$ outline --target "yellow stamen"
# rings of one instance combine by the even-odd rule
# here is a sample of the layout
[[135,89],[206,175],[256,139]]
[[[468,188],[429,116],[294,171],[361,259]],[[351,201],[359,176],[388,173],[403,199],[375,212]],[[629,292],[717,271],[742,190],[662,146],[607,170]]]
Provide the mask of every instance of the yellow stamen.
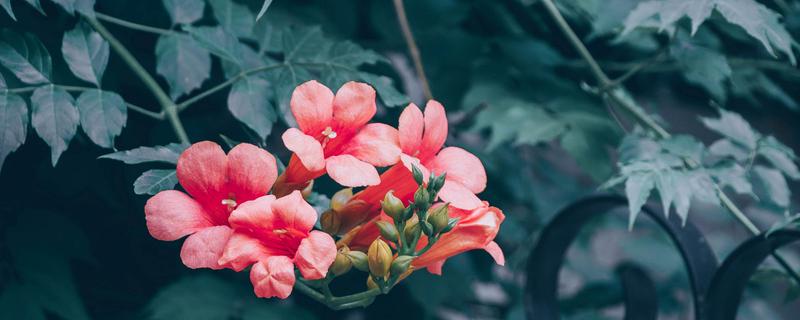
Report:
[[288,233],[288,231],[284,229],[277,229],[272,231],[275,233],[278,234],[284,234]]
[[328,138],[329,139],[333,139],[337,137],[337,133],[329,126],[328,127],[327,126],[323,132],[322,130],[322,135]]

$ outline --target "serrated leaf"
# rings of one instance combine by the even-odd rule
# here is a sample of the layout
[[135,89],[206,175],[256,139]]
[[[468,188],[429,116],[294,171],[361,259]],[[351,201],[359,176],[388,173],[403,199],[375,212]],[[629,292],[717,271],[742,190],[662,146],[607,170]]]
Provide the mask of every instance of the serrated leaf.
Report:
[[709,172],[712,176],[718,182],[721,187],[731,187],[736,193],[750,195],[754,195],[752,185],[748,179],[747,172],[742,166],[736,163],[732,163],[715,167],[709,169]]
[[793,65],[797,62],[792,51],[792,47],[795,41],[784,27],[779,21],[780,15],[763,5],[753,0],[715,0],[716,4],[716,10],[728,21],[743,28],[748,34],[759,41],[767,50],[771,55],[776,56],[776,50],[781,52],[787,55]]
[[678,42],[670,48],[670,53],[676,60],[683,72],[684,77],[690,82],[700,86],[707,90],[713,97],[719,101],[725,101],[727,96],[726,84],[732,73],[732,71],[725,55],[719,52],[693,43],[689,41]]
[[213,10],[214,15],[219,24],[226,30],[237,37],[247,37],[251,36],[255,19],[251,11],[246,6],[236,3],[231,0],[208,0]]
[[45,13],[41,5],[40,0],[24,0],[40,13],[44,15]]
[[268,74],[269,77],[274,85],[276,99],[278,103],[278,112],[282,117],[285,123],[289,126],[296,126],[296,122],[290,110],[290,105],[289,105],[291,94],[295,87],[303,82],[314,79],[313,75],[305,68],[298,68],[291,64],[289,64],[275,72]]
[[50,0],[53,2],[57,4],[63,8],[67,13],[71,15],[74,14],[75,10],[75,6],[76,0]]
[[27,133],[28,119],[28,109],[24,99],[17,95],[9,93],[5,89],[0,92],[0,168],[1,170],[7,156],[14,151],[25,142]]
[[31,122],[32,126],[40,137],[51,147],[51,155],[52,165],[55,166],[61,154],[67,149],[70,142],[76,133],[79,120],[79,114],[71,95],[64,90],[52,85],[36,88],[31,97],[32,111]]
[[800,107],[793,97],[788,94],[784,88],[774,81],[763,72],[754,68],[740,67],[733,70],[732,78],[730,78],[731,84],[731,94],[747,99],[752,105],[761,106],[766,106],[770,105],[770,101],[766,101],[762,98],[761,94],[776,100],[791,110],[799,110]]
[[179,182],[176,174],[176,170],[172,169],[152,169],[147,171],[146,171],[134,181],[134,192],[137,194],[143,194],[154,195],[161,191],[174,189],[175,185]]
[[761,198],[766,199],[771,203],[781,208],[787,208],[790,203],[790,190],[786,181],[782,173],[778,170],[759,165],[753,166],[753,171],[755,175],[757,185],[761,188],[757,189],[757,193]]
[[690,159],[698,163],[702,163],[703,154],[705,150],[705,146],[699,141],[693,137],[688,135],[675,135],[670,138],[660,141],[661,147],[666,151],[670,153],[681,157]]
[[409,98],[404,94],[397,90],[391,78],[364,72],[360,72],[358,75],[361,80],[373,86],[376,90],[383,104],[388,107],[394,107],[406,105],[410,102]]
[[204,81],[210,77],[211,67],[211,59],[208,51],[196,43],[190,36],[179,34],[160,36],[156,45],[156,72],[167,80],[170,88],[170,95],[174,99],[195,89],[200,87]]
[[325,46],[330,44],[324,38],[320,28],[318,27],[302,27],[288,30],[282,33],[282,43],[284,55],[286,61],[314,61],[323,55]]
[[93,83],[99,87],[109,58],[109,44],[96,32],[87,24],[82,22],[77,24],[75,28],[65,33],[62,44],[62,53],[71,71],[79,78],[89,82]]
[[121,151],[108,154],[98,157],[101,159],[108,159],[121,161],[127,164],[136,164],[148,162],[162,162],[176,164],[180,155],[189,145],[178,143],[172,143],[167,145],[150,147],[144,146],[129,150]]
[[628,200],[629,216],[629,222],[628,226],[629,230],[633,228],[634,223],[642,207],[646,202],[650,195],[651,191],[654,187],[654,181],[648,174],[638,174],[629,177],[625,183],[625,192]]
[[229,94],[227,102],[229,109],[236,119],[247,125],[251,129],[256,132],[263,142],[270,133],[277,117],[273,107],[269,102],[267,94],[268,94],[269,84],[265,80],[255,77],[245,77],[234,84]]
[[720,139],[711,144],[709,150],[712,154],[723,157],[731,157],[736,160],[741,161],[747,160],[750,156],[750,152],[744,147],[734,143],[727,139]]
[[201,0],[162,0],[164,6],[173,24],[190,24],[202,18],[205,7],[205,1]]
[[80,114],[80,122],[84,131],[94,143],[102,147],[111,148],[114,146],[114,138],[119,135],[126,123],[127,117],[127,107],[123,99],[117,94],[113,92],[98,90],[86,90],[78,98],[76,103]]
[[74,7],[75,11],[89,17],[95,18],[95,14],[94,10],[95,0],[74,0]]
[[720,118],[701,118],[701,120],[706,127],[728,138],[732,141],[742,145],[750,150],[754,150],[756,148],[759,134],[755,132],[746,120],[736,113],[719,108]]
[[9,30],[3,30],[0,39],[0,63],[14,74],[23,82],[30,84],[39,84],[48,83],[52,67],[52,63],[49,54],[44,46],[36,37],[31,34],[20,35]]
[[795,180],[800,179],[800,172],[795,162],[796,156],[792,150],[778,141],[778,140],[771,136],[767,136],[760,144],[757,153],[765,158],[777,169],[784,173],[788,177]]
[[204,48],[213,54],[221,58],[240,65],[242,62],[241,44],[236,37],[220,27],[183,27],[192,37],[196,41],[198,45]]
[[13,11],[11,4],[11,0],[0,0],[0,6],[4,7],[3,8],[12,19],[16,21],[16,17]]
[[272,2],[272,0],[264,0],[262,6],[257,15],[256,20],[260,20],[267,11]]

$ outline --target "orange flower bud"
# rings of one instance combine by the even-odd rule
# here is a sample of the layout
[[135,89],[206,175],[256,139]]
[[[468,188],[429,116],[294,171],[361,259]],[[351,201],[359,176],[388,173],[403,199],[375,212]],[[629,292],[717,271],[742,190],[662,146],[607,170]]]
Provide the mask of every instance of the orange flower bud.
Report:
[[383,277],[388,274],[392,261],[393,255],[391,249],[386,242],[379,238],[378,237],[370,246],[367,253],[369,270],[372,275],[376,277]]
[[341,220],[336,211],[331,210],[327,210],[321,215],[320,220],[320,225],[322,230],[327,233],[332,234],[337,234],[341,227]]

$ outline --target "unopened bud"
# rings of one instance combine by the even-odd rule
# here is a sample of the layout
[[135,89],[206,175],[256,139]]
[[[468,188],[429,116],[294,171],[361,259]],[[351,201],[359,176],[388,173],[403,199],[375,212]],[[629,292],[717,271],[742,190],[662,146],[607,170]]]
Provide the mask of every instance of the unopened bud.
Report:
[[369,271],[367,254],[363,252],[359,251],[350,251],[346,254],[350,259],[352,263],[352,266],[361,271],[365,272]]
[[335,211],[342,211],[348,202],[353,196],[352,188],[348,188],[337,191],[331,198],[331,208]]
[[348,272],[349,272],[352,266],[352,261],[348,255],[349,249],[345,246],[338,251],[335,259],[332,265],[330,266],[329,271],[333,273],[335,276],[339,276]]
[[422,185],[424,181],[423,174],[421,170],[416,166],[412,164],[412,174],[415,181],[418,185]]
[[442,228],[441,233],[445,233],[451,231],[457,224],[459,220],[460,219],[454,218],[450,218],[447,225],[443,230]]
[[425,221],[424,221],[419,224],[421,227],[422,232],[429,237],[433,235],[434,231],[433,227],[429,222]]
[[404,236],[406,241],[411,242],[418,237],[421,232],[417,217],[414,216],[410,219],[409,219],[404,229]]
[[409,267],[411,263],[414,258],[413,256],[401,255],[394,259],[391,265],[390,271],[392,275],[399,275],[405,272]]
[[434,234],[441,231],[446,228],[449,222],[448,209],[448,204],[443,204],[445,205],[440,206],[435,209],[429,214],[428,221],[433,227]]
[[314,180],[310,180],[310,181],[305,188],[302,189],[301,194],[304,198],[308,198],[311,194],[313,190],[314,182]]
[[321,215],[320,220],[320,225],[322,230],[327,233],[332,234],[336,234],[340,231],[342,222],[340,217],[338,215],[334,210],[327,210]]
[[381,236],[386,239],[393,242],[398,242],[398,232],[396,227],[391,223],[387,221],[377,221],[376,224],[379,229]]
[[368,276],[367,279],[366,284],[368,289],[377,289],[378,287],[376,283],[374,281],[371,276]]
[[392,190],[386,193],[386,194],[381,204],[383,210],[387,215],[391,217],[396,221],[402,218],[403,213],[405,209],[401,200],[394,195]]
[[434,194],[438,193],[438,192],[442,187],[445,181],[446,177],[446,172],[441,175],[432,177],[433,178],[429,179],[429,183],[428,187],[430,192]]
[[391,249],[386,242],[379,238],[378,237],[370,246],[367,253],[369,270],[372,275],[376,277],[383,277],[388,274],[391,264],[393,255]]
[[414,202],[416,207],[420,210],[426,210],[430,205],[430,196],[428,191],[424,188],[421,187],[417,189],[417,190],[414,194]]

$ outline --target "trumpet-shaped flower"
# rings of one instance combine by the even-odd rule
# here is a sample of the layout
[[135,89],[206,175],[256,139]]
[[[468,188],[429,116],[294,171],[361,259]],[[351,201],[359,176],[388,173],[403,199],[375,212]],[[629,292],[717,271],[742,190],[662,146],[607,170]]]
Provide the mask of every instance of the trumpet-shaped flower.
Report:
[[324,232],[312,230],[317,218],[316,211],[303,198],[299,191],[295,191],[288,195],[277,199],[271,194],[242,204],[232,212],[229,221],[233,232],[219,261],[220,264],[229,265],[238,272],[251,265],[250,278],[257,296],[287,298],[291,292],[295,282],[294,266],[297,266],[303,278],[311,280],[324,278],[336,257],[337,251],[333,238]]
[[177,165],[177,176],[180,184],[187,193],[175,190],[162,191],[149,199],[145,206],[145,217],[149,232],[156,239],[170,241],[189,235],[182,247],[181,258],[186,267],[220,269],[228,266],[217,263],[232,231],[228,223],[229,214],[240,204],[267,194],[276,178],[277,170],[275,159],[270,153],[251,144],[239,144],[227,154],[215,142],[206,141],[193,144],[180,155]]
[[367,124],[376,112],[375,90],[367,84],[355,82],[348,82],[341,87],[336,94],[320,83],[312,80],[302,84],[295,89],[291,97],[290,106],[299,128],[291,128],[284,132],[282,138],[287,148],[294,153],[280,182],[281,186],[279,194],[286,193],[290,190],[300,188],[309,181],[326,173],[339,184],[350,187],[376,185],[381,181],[375,167],[396,164],[400,153],[397,130],[385,124],[373,123]]

